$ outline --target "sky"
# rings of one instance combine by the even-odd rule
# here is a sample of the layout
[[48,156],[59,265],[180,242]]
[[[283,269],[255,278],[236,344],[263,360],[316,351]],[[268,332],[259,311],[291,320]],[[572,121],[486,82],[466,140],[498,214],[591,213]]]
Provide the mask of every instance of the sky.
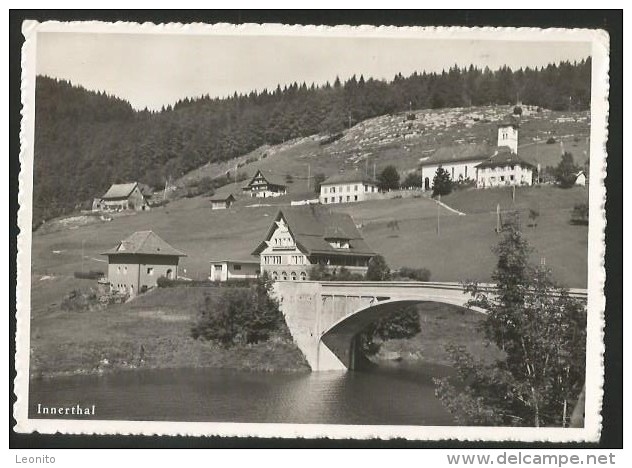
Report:
[[454,65],[497,68],[506,65],[512,68],[541,66],[565,60],[575,61],[588,57],[591,51],[589,42],[551,42],[408,38],[330,37],[300,36],[200,35],[40,32],[37,38],[37,74],[66,80],[94,91],[103,91],[129,101],[134,108],[155,110],[184,98],[202,96],[223,97],[237,93],[276,88],[277,84],[333,82],[337,75],[343,81],[353,75],[391,80],[398,72],[407,77],[415,71],[439,72]]

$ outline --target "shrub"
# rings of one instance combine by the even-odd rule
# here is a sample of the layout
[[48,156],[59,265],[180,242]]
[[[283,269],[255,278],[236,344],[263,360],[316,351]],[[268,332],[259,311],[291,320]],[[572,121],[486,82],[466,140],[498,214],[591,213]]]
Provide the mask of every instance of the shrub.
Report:
[[408,113],[406,117],[406,120],[411,121],[416,120],[416,114],[414,113]]
[[407,175],[402,185],[404,187],[408,188],[412,187],[416,187],[423,188],[424,184],[422,174],[418,172],[412,172]]
[[191,330],[191,335],[196,339],[212,340],[226,347],[238,344],[246,344],[267,341],[273,333],[280,331],[284,322],[283,317],[278,308],[278,303],[270,295],[271,283],[265,273],[253,288],[229,288],[222,290],[219,294],[205,297],[205,302],[201,309],[196,323]]
[[579,166],[574,163],[574,159],[572,153],[566,151],[562,156],[561,160],[557,167],[554,169],[555,179],[561,188],[571,188],[575,183],[576,175],[579,170]]
[[515,106],[513,109],[513,114],[516,115],[522,115],[523,112],[521,107],[519,106]]
[[396,169],[393,165],[389,165],[382,170],[378,177],[378,186],[380,190],[387,190],[398,189],[400,184],[399,185],[400,178],[399,174]]
[[396,276],[402,278],[407,278],[418,281],[430,281],[431,275],[430,269],[422,268],[418,268],[402,267],[397,271]]
[[546,142],[546,144],[552,144],[556,143],[556,139],[553,137],[549,137]]
[[106,275],[101,271],[95,270],[91,270],[87,272],[81,272],[77,271],[73,273],[75,278],[84,279],[98,279],[103,277]]
[[383,256],[378,255],[370,259],[368,266],[367,272],[365,277],[367,281],[387,281],[391,279],[391,273],[390,269]]
[[433,198],[440,195],[447,195],[452,192],[453,183],[447,170],[441,167],[438,167],[435,174],[433,181],[433,187],[432,196]]
[[95,293],[93,291],[85,292],[78,290],[73,290],[65,296],[61,302],[60,307],[62,310],[74,312],[79,311],[87,311],[94,307],[98,307],[98,300]]
[[580,225],[588,225],[589,217],[589,207],[587,203],[579,203],[574,206],[571,217],[571,224]]

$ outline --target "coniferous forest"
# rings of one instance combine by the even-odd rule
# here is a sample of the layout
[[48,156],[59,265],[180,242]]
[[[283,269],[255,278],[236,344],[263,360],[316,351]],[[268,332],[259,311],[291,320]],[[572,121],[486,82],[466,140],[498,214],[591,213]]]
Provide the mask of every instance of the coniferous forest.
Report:
[[562,63],[541,68],[513,70],[505,67],[497,70],[453,67],[441,73],[415,73],[407,77],[398,74],[391,82],[354,77],[343,83],[339,80],[319,86],[303,83],[294,83],[268,90],[221,99],[209,97],[187,98],[157,112],[134,110],[127,101],[102,93],[89,91],[66,82],[39,76],[36,85],[36,104],[33,215],[34,226],[45,220],[87,205],[93,198],[105,192],[112,182],[138,181],[157,187],[163,186],[166,177],[177,178],[190,170],[212,161],[226,160],[245,154],[263,144],[278,144],[286,140],[318,133],[336,133],[364,119],[405,110],[502,104],[512,104],[517,101],[554,110],[587,110],[590,105],[590,59],[575,63]]

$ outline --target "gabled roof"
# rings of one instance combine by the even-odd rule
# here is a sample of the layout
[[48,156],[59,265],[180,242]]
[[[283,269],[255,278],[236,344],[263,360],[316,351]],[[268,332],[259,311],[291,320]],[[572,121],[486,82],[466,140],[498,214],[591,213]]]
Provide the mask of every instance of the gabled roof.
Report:
[[270,172],[265,173],[261,170],[257,170],[257,171],[251,178],[248,183],[243,186],[244,189],[250,186],[256,177],[260,174],[269,184],[283,187],[287,187],[285,181],[281,179],[281,177]]
[[172,247],[152,231],[138,231],[122,241],[114,248],[102,253],[102,255],[133,254],[145,254],[171,256],[187,256],[184,253]]
[[136,181],[131,183],[121,184],[113,184],[109,189],[103,196],[102,199],[112,199],[127,198],[136,187],[138,184]]
[[520,158],[517,154],[511,152],[509,147],[497,147],[497,152],[489,158],[476,166],[478,168],[487,168],[504,167],[510,165],[518,165],[529,168],[533,168],[534,166]]
[[420,166],[435,165],[445,163],[454,163],[464,161],[482,161],[490,157],[494,150],[487,144],[460,144],[462,145],[447,146],[439,148],[430,156],[426,159],[420,162]]
[[230,193],[226,195],[217,195],[210,198],[210,201],[213,202],[229,201],[230,200],[234,201],[236,200],[232,193]]
[[[279,211],[265,238],[254,251],[252,255],[258,255],[264,250],[276,227],[276,221],[284,220],[298,247],[307,255],[318,253],[372,256],[377,255],[367,244],[358,230],[351,216],[341,213],[334,213],[322,207],[310,205],[305,207],[285,208]],[[349,249],[338,249],[331,246],[326,240],[330,235],[334,238],[345,239],[349,241]]]
[[352,183],[356,182],[359,183],[378,184],[373,179],[359,171],[351,171],[349,172],[345,172],[333,175],[323,181],[321,185],[335,184],[346,183]]

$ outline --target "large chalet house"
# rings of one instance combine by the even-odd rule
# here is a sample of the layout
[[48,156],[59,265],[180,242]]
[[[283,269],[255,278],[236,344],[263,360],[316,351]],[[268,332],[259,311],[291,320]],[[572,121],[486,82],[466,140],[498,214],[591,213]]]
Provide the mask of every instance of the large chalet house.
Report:
[[287,193],[287,186],[276,176],[272,174],[265,174],[260,170],[259,169],[249,181],[242,189],[244,193],[249,195],[252,197],[258,197],[262,198],[273,197],[284,195]]
[[425,190],[433,189],[433,182],[437,169],[441,167],[448,172],[452,181],[457,182],[475,181],[477,188],[518,185],[532,185],[533,166],[518,157],[518,134],[519,124],[518,119],[512,116],[502,121],[498,125],[497,145],[480,144],[458,145],[439,148],[436,152],[421,162],[420,166]]
[[152,231],[138,231],[123,240],[114,248],[102,253],[108,260],[108,280],[111,290],[133,296],[157,285],[158,278],[163,277],[170,279],[177,279],[179,259],[187,255],[171,246]]
[[320,188],[320,195],[319,200],[321,204],[345,203],[363,201],[370,198],[370,194],[379,192],[378,187],[376,182],[359,171],[350,172],[333,175],[322,182]]
[[323,207],[311,206],[307,207],[284,208],[278,212],[264,239],[252,254],[260,257],[260,270],[267,273],[275,280],[306,280],[313,265],[321,264],[331,271],[344,267],[354,273],[366,273],[369,260],[377,254],[367,245],[351,217],[347,214],[333,213]]
[[121,184],[113,184],[103,196],[93,201],[93,211],[118,211],[129,210],[144,211],[149,209],[149,204],[140,184],[136,182]]

